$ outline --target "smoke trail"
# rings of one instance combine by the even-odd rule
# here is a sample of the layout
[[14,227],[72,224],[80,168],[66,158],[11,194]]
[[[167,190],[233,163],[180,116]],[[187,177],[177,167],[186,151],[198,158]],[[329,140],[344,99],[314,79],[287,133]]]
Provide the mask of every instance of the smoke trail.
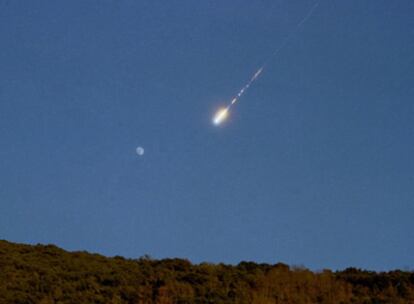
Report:
[[265,67],[271,59],[277,55],[287,44],[293,35],[297,33],[299,30],[308,20],[313,14],[316,9],[320,4],[320,0],[318,0],[312,7],[308,12],[300,21],[296,26],[293,31],[291,31],[289,35],[285,38],[277,49],[265,60],[263,65],[259,68],[253,76],[248,82],[237,94],[231,101],[229,105],[225,108],[218,111],[213,118],[213,122],[217,125],[221,123],[228,115],[230,109],[249,88],[256,80],[260,75]]
[[305,17],[301,20],[297,26],[297,30],[298,29],[311,17],[318,6],[319,6],[320,2],[319,1],[314,4],[314,5]]
[[319,5],[321,1],[317,1],[308,12],[300,21],[296,26],[293,31],[292,31],[285,37],[280,45],[267,59],[263,65],[265,65],[285,47],[290,40],[300,29],[308,20],[313,14],[316,9]]

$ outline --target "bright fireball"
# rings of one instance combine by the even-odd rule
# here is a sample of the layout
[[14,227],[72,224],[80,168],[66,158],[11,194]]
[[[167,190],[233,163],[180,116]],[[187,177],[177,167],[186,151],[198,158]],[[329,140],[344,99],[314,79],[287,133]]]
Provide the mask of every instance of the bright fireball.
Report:
[[214,124],[217,125],[221,124],[228,116],[229,109],[227,108],[222,108],[218,110],[214,116],[213,121]]

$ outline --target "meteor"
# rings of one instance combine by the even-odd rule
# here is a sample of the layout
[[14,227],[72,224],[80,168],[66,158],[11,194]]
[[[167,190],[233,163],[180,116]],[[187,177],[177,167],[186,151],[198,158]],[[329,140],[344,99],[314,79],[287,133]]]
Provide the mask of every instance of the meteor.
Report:
[[216,125],[218,125],[226,119],[228,115],[229,107],[225,108],[222,108],[217,111],[213,119],[213,123]]
[[287,44],[290,39],[310,18],[313,14],[317,7],[319,6],[320,0],[318,0],[312,7],[308,12],[300,21],[296,26],[294,30],[284,39],[280,45],[268,58],[265,62],[254,74],[244,87],[238,92],[236,96],[232,98],[228,106],[224,108],[220,108],[214,115],[212,120],[215,125],[219,125],[228,117],[231,107],[235,105],[239,99],[249,88],[258,78],[261,74],[264,68],[270,60],[276,56]]
[[213,122],[215,125],[219,125],[228,117],[230,108],[235,104],[238,100],[251,85],[259,76],[262,72],[264,67],[260,67],[246,85],[243,87],[231,101],[229,105],[225,108],[222,108],[217,111],[213,118]]

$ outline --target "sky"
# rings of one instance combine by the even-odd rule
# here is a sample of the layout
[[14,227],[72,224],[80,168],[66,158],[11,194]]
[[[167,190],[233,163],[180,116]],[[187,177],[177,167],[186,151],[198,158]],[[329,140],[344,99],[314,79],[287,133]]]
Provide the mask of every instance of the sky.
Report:
[[[241,261],[302,265],[311,269],[358,267],[372,270],[413,269],[414,233],[414,2],[410,0],[391,1],[381,0],[323,0],[305,24],[297,30],[297,25],[315,4],[314,0],[166,1],[101,0],[43,1],[0,0],[0,239],[29,244],[54,244],[67,250],[79,250],[136,258],[147,254],[155,258],[180,257],[196,263],[204,262],[237,264]],[[220,126],[212,125],[212,118],[217,109],[227,104],[290,34],[289,41],[282,50],[267,63],[261,75],[231,110],[228,120]],[[139,145],[146,151],[142,156],[135,152]]]

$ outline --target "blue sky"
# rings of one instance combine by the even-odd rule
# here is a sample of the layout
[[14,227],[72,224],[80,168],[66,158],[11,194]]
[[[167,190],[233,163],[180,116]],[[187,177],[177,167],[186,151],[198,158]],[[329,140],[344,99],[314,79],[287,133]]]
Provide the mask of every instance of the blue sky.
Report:
[[[3,1],[0,8],[0,239],[27,243],[52,243],[69,250],[83,250],[133,258],[148,254],[156,258],[181,257],[194,261],[237,263],[243,260],[304,265],[312,269],[358,267],[373,269],[413,268],[414,234],[414,28],[414,1],[322,1],[306,24],[295,33],[296,25],[314,5],[315,1],[68,1]],[[223,126],[215,128],[210,121],[214,112],[230,100],[292,31],[290,42],[266,66],[259,79],[242,97]],[[145,148],[145,154],[139,157],[135,152],[137,145]]]

